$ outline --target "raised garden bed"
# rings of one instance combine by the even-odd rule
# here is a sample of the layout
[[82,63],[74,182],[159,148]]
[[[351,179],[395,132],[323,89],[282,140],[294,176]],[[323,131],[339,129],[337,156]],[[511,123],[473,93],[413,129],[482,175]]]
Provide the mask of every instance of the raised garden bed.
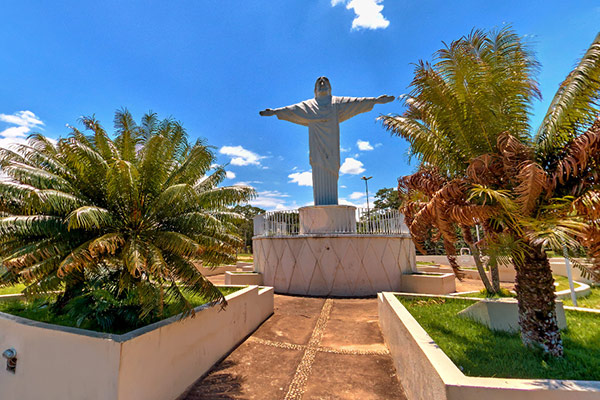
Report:
[[[119,328],[114,328],[110,330],[102,330],[98,327],[90,324],[83,320],[79,321],[75,318],[67,314],[56,315],[48,304],[54,301],[53,294],[40,295],[30,298],[26,297],[22,294],[7,295],[0,296],[0,308],[1,312],[33,320],[39,322],[84,329],[95,330],[99,332],[118,334],[126,333],[143,326],[127,326]],[[188,296],[187,298],[193,308],[204,305],[208,303],[208,299],[200,295]],[[220,286],[218,288],[225,297],[243,288],[240,286]],[[147,324],[171,317],[177,313],[172,310],[167,302],[162,318],[148,321]]]
[[[533,400],[539,399],[584,400],[600,398],[600,384],[597,380],[600,376],[600,350],[595,344],[599,333],[600,314],[568,311],[567,317],[570,329],[563,331],[566,355],[564,359],[555,360],[546,358],[540,353],[525,349],[521,344],[518,334],[496,333],[473,321],[455,316],[456,312],[473,303],[468,300],[430,296],[423,298],[412,296],[415,307],[431,307],[423,314],[415,318],[393,293],[382,293],[378,295],[380,325],[387,345],[392,355],[399,377],[409,399],[471,400],[490,399]],[[431,337],[423,328],[430,329]],[[416,320],[422,319],[423,327]]]
[[253,272],[225,272],[225,285],[262,285],[263,281],[262,274]]
[[0,399],[70,399],[127,400],[146,399],[167,400],[176,398],[273,313],[273,289],[249,286],[227,296],[228,306],[223,312],[220,307],[198,306],[195,317],[181,321],[178,315],[121,335],[97,332],[35,321],[0,312],[0,349],[14,348],[17,352],[17,364],[15,374],[0,368]]
[[412,293],[444,294],[456,292],[455,277],[453,273],[443,273],[426,272],[420,273],[406,274],[402,275],[402,291]]

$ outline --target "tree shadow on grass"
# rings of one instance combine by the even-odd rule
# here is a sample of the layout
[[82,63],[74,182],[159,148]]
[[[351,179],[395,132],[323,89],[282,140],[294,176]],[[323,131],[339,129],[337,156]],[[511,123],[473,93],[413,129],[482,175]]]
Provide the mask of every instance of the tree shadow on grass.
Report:
[[244,378],[226,371],[238,364],[230,360],[224,360],[210,370],[206,376],[197,381],[181,400],[225,400],[242,399]]

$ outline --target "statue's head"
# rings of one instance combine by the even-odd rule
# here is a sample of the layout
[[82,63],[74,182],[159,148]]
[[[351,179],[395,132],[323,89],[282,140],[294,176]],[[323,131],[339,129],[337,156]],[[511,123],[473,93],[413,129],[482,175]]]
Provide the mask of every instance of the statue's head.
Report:
[[324,76],[320,76],[322,77],[317,78],[314,91],[315,93],[315,98],[327,96],[331,96],[331,86],[328,78]]

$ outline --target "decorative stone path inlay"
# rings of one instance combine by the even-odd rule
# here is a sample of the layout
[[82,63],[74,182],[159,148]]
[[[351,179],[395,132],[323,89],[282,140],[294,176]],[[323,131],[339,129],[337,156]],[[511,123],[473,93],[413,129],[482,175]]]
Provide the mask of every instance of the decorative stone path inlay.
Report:
[[[321,346],[317,346],[317,352],[323,352],[336,354],[359,355],[389,355],[389,350],[368,350],[346,349],[338,349],[329,347]],[[255,337],[251,337],[247,340],[251,342],[273,347],[286,349],[297,350],[304,350],[309,346],[283,342],[279,342],[257,338]]]
[[301,361],[297,368],[286,395],[285,394],[284,400],[296,400],[301,399],[304,393],[307,379],[311,371],[313,362],[322,338],[326,324],[329,318],[333,304],[333,299],[327,299],[324,304],[306,349]]

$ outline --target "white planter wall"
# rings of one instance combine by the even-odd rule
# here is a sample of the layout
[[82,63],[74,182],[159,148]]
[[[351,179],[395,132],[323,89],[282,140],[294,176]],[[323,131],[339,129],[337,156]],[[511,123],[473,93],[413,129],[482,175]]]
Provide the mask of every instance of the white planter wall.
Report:
[[399,381],[402,385],[409,400],[507,400],[591,400],[600,398],[600,381],[580,381],[532,379],[486,378],[465,376],[431,338],[400,302],[393,293],[379,293],[378,300],[379,322],[385,342],[393,359]]
[[180,321],[178,315],[123,335],[112,335],[42,323],[0,313],[0,351],[13,347],[17,350],[18,361],[15,375],[4,369],[4,359],[0,360],[0,400],[26,400],[33,399],[55,400],[166,400],[175,399],[273,313],[273,288],[260,289],[256,286],[250,286],[226,297],[228,302],[227,308],[223,311],[218,307],[198,307],[195,317]]

